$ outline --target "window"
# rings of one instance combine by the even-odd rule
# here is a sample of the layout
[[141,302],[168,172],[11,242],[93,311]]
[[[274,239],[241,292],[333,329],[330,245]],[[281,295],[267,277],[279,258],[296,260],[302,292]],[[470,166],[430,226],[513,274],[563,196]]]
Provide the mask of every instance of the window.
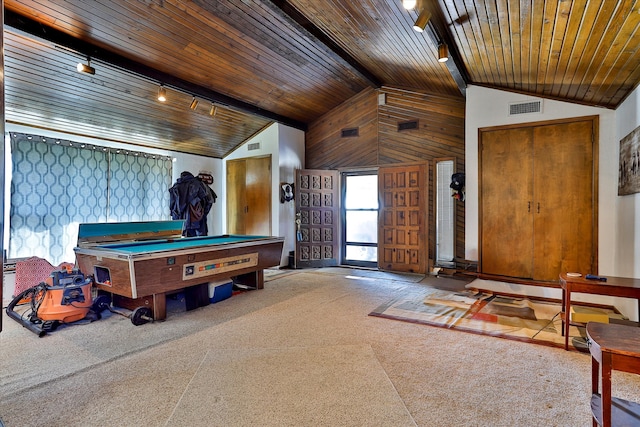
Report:
[[10,132],[12,171],[10,194],[9,258],[36,256],[47,259],[53,265],[76,260],[73,250],[77,243],[78,224],[85,222],[140,221],[169,219],[169,198],[168,189],[171,185],[172,163],[170,158],[107,148],[63,140]]
[[378,202],[378,189],[377,176],[375,172],[369,171],[365,172],[346,172],[342,174],[343,190],[343,228],[342,233],[343,237],[342,264],[358,266],[377,267]]
[[454,172],[454,160],[442,160],[436,162],[436,177],[437,195],[436,204],[437,208],[436,215],[436,265],[443,266],[454,266],[455,239],[455,217],[454,219],[455,208],[454,204],[455,200],[452,196],[450,187],[451,179]]

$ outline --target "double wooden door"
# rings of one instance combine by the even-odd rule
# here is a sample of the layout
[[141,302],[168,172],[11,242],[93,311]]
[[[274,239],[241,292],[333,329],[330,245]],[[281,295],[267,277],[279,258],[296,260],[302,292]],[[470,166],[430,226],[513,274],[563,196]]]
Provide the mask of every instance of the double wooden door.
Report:
[[481,273],[545,281],[557,281],[561,272],[597,273],[596,248],[596,201],[594,164],[596,118],[585,119],[559,123],[555,122],[514,128],[499,128],[480,131],[480,145],[480,269]]
[[[379,210],[378,217],[378,267],[382,270],[400,271],[426,273],[428,253],[427,243],[427,164],[413,164],[381,167],[378,173]],[[295,191],[296,212],[299,216],[300,225],[296,245],[296,268],[319,267],[337,265],[339,260],[340,237],[339,232],[340,214],[338,172],[333,170],[297,170]]]

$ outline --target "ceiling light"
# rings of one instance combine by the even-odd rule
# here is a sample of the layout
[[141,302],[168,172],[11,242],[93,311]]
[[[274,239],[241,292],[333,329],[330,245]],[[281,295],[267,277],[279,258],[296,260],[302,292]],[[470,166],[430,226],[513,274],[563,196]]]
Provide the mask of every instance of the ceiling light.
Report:
[[211,106],[209,113],[210,116],[215,117],[217,111],[217,107],[212,103]]
[[438,61],[440,62],[444,62],[448,61],[449,57],[448,52],[448,47],[445,43],[441,43],[438,47],[438,53],[439,57]]
[[423,32],[432,14],[425,9],[423,9],[414,24],[413,29],[418,32]]
[[190,109],[195,110],[197,108],[198,104],[198,100],[194,96],[192,100],[190,105]]
[[417,0],[403,0],[402,2],[403,6],[406,10],[410,10],[414,9],[417,3]]
[[166,90],[162,85],[159,87],[157,99],[161,102],[165,102],[166,100]]
[[90,59],[91,58],[87,57],[87,64],[79,63],[77,65],[77,71],[80,72],[91,74],[95,74],[95,70],[94,68],[90,66]]

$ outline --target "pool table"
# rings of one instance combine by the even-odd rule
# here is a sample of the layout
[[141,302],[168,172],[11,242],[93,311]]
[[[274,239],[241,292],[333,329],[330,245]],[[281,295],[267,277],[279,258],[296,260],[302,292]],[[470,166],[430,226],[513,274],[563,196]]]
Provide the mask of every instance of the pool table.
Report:
[[96,288],[114,295],[114,305],[132,309],[143,306],[150,309],[154,320],[164,320],[166,316],[166,295],[197,286],[208,288],[208,283],[233,278],[234,282],[255,289],[263,289],[264,281],[263,269],[280,265],[284,237],[232,235],[188,237],[181,237],[182,221],[154,221],[152,222],[88,224],[80,224],[78,246],[74,248],[78,267],[84,274],[93,275]]

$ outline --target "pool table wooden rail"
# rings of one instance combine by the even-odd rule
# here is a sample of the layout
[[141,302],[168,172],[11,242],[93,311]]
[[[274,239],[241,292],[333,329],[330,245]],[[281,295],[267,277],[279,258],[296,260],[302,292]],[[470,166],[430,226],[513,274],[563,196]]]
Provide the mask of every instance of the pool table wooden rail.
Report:
[[[166,318],[166,295],[198,285],[208,286],[208,282],[231,279],[235,282],[256,289],[262,289],[264,285],[263,269],[280,265],[284,239],[280,237],[272,237],[228,243],[206,245],[181,249],[131,253],[99,247],[75,248],[77,263],[81,271],[94,276],[95,286],[100,290],[114,295],[114,304],[130,309],[145,306],[152,310],[154,320],[162,320]],[[215,268],[205,268],[215,265]]]

